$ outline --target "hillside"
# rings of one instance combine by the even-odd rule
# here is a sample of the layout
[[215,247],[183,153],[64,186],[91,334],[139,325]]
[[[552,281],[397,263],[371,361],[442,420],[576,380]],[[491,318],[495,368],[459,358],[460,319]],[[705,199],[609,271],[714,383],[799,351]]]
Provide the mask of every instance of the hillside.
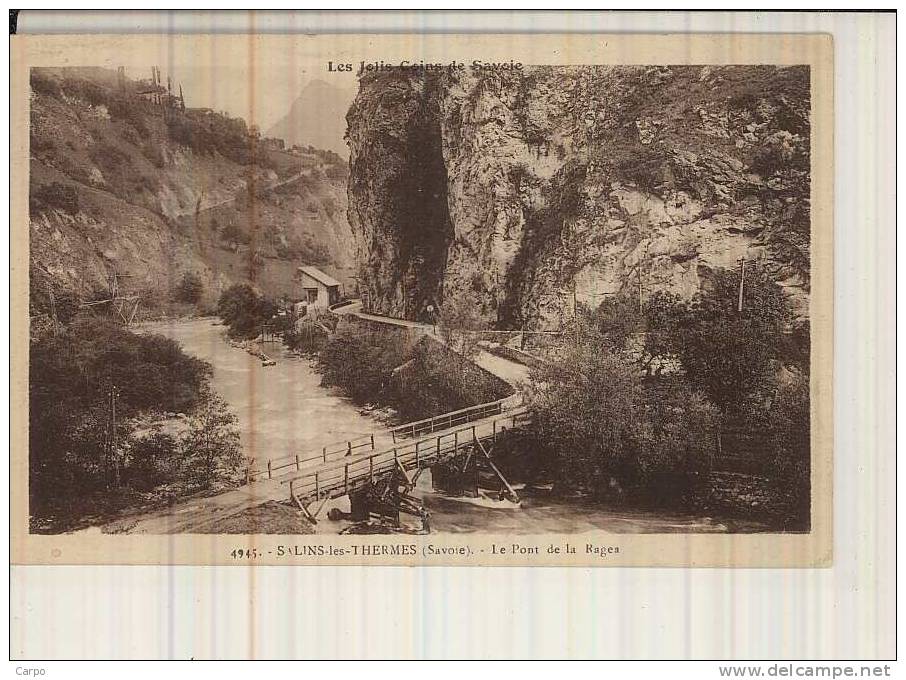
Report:
[[286,140],[288,145],[312,146],[333,151],[344,158],[348,157],[348,149],[344,140],[346,129],[346,113],[355,95],[355,91],[335,86],[322,80],[313,80],[304,87],[286,115],[266,132],[268,136]]
[[571,315],[573,300],[595,307],[615,293],[647,296],[662,289],[689,298],[707,284],[714,270],[736,267],[739,257],[754,261],[785,289],[799,318],[808,316],[810,208],[809,203],[809,71],[803,67],[527,67],[519,71],[442,71],[425,75],[397,70],[366,76],[348,116],[350,153],[349,218],[361,254],[358,271],[375,310],[415,318],[428,300],[469,299],[488,323],[506,327],[554,328]]
[[45,301],[50,291],[69,292],[83,299],[105,289],[114,269],[132,291],[142,294],[146,307],[169,298],[172,288],[186,271],[201,275],[208,304],[231,282],[250,280],[271,296],[290,292],[293,269],[300,264],[317,264],[345,280],[352,262],[349,227],[346,218],[346,163],[333,152],[309,148],[305,152],[287,153],[276,140],[262,139],[244,121],[203,109],[184,109],[181,101],[146,81],[118,81],[116,72],[104,69],[32,69],[30,107],[30,264],[33,307]]

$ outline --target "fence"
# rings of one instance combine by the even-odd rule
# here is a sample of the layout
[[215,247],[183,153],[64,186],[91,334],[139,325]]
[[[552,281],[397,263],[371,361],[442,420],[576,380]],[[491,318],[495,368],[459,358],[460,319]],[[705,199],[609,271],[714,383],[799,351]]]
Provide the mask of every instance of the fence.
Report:
[[334,443],[323,446],[319,452],[309,452],[298,454],[292,454],[267,460],[266,467],[254,468],[255,459],[250,459],[246,472],[246,482],[251,483],[266,475],[267,479],[272,479],[277,472],[293,468],[299,472],[303,466],[316,462],[323,463],[348,456],[366,447],[371,451],[375,450],[374,433],[357,438]]
[[448,429],[457,425],[478,420],[502,413],[505,409],[504,403],[510,398],[506,398],[450,412],[444,414],[394,427],[389,430],[394,444],[402,437],[416,437],[420,435],[433,433],[439,430]]

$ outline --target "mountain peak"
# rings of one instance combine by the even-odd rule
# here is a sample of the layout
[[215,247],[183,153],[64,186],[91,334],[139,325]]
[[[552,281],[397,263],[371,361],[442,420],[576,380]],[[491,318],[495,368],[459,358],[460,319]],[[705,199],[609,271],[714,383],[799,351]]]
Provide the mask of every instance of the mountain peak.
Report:
[[346,114],[355,96],[355,89],[339,86],[321,79],[313,79],[303,87],[287,114],[271,127],[266,134],[270,137],[282,138],[289,144],[309,145],[319,148],[334,151],[346,159],[349,155],[344,137],[346,129]]

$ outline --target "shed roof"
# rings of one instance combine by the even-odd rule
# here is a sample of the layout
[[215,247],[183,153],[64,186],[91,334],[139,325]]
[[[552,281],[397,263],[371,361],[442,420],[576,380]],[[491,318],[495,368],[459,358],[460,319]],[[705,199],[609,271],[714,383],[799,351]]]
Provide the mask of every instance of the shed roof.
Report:
[[328,287],[341,286],[340,282],[335,279],[314,266],[299,266],[298,270],[306,274],[317,281]]

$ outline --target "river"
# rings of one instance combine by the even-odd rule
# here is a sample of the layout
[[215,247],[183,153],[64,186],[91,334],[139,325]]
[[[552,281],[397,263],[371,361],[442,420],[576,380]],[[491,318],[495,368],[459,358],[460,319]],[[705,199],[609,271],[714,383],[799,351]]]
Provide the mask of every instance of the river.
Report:
[[[187,321],[145,323],[140,330],[160,334],[178,341],[185,351],[213,365],[212,386],[237,416],[243,449],[247,457],[260,459],[275,458],[297,451],[315,451],[324,445],[384,429],[387,425],[372,415],[365,413],[334,388],[322,387],[320,376],[311,360],[294,355],[278,343],[264,343],[261,348],[278,364],[264,367],[260,359],[227,343],[223,326],[211,319],[196,319]],[[543,490],[522,491],[520,504],[483,498],[451,498],[432,491],[429,470],[421,475],[414,492],[430,511],[431,533],[461,533],[526,534],[553,533],[575,534],[594,531],[621,533],[706,533],[735,531],[760,531],[760,526],[700,516],[604,508],[582,498],[566,499],[551,496]],[[325,510],[317,527],[318,533],[337,533],[349,525],[345,520],[328,521]],[[348,502],[335,503],[340,509],[348,510]]]

